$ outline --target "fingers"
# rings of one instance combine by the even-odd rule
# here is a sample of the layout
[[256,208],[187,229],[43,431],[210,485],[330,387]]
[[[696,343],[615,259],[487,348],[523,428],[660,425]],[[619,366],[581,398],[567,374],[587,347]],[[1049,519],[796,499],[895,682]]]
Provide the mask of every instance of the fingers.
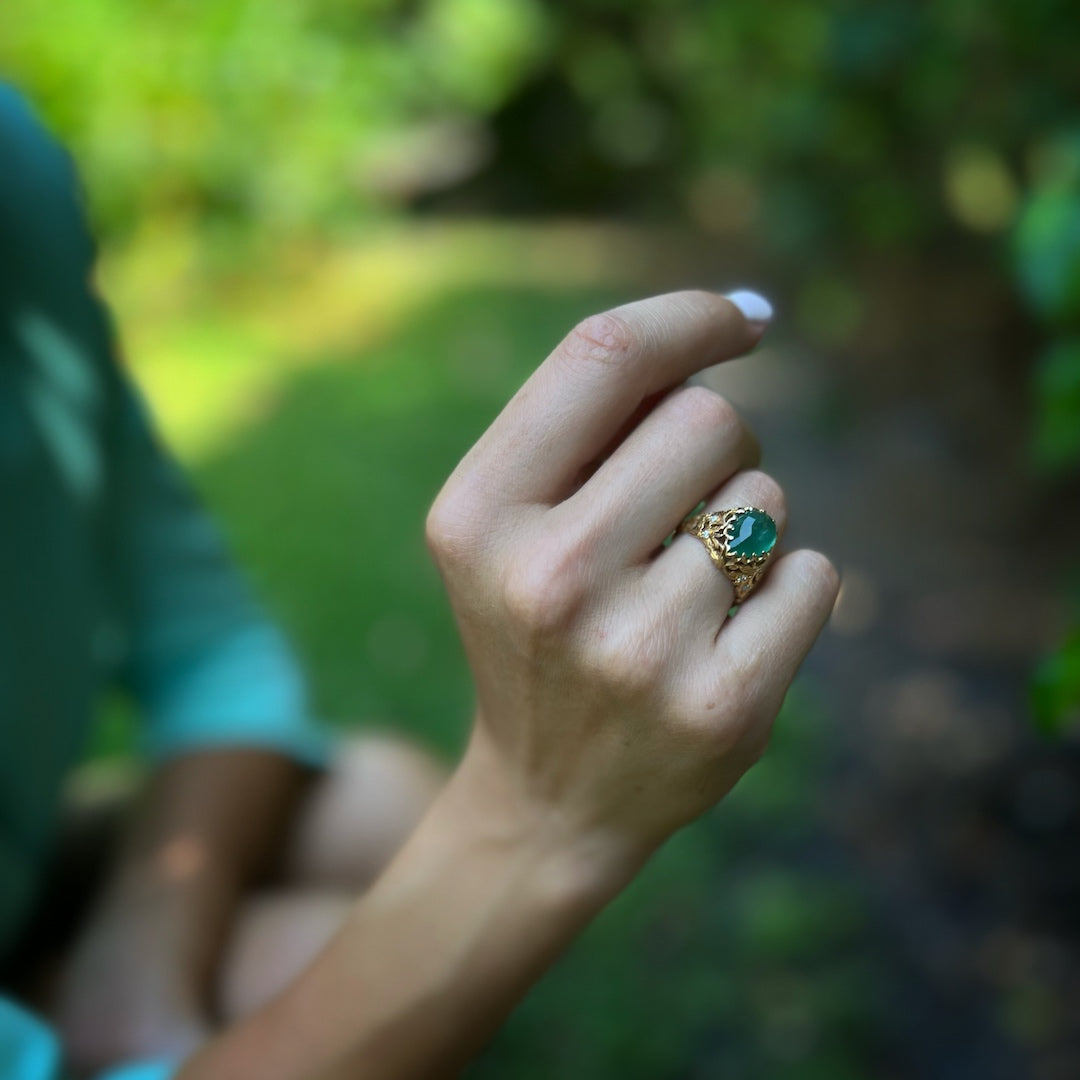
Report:
[[761,454],[756,440],[727,400],[703,387],[686,385],[666,396],[576,493],[556,510],[570,521],[588,519],[594,535],[600,537],[606,557],[622,565],[645,562],[704,495],[715,490],[740,469],[756,464]]
[[[723,571],[715,565],[701,540],[686,533],[678,533],[670,546],[659,554],[645,576],[644,587],[652,594],[678,606],[699,627],[711,627],[715,633],[724,622],[735,598],[731,582]],[[744,506],[752,506],[765,510],[776,522],[778,537],[782,536],[787,522],[786,500],[779,484],[768,474],[755,470],[747,470],[736,474],[707,501],[706,510],[712,511]]]
[[599,456],[646,397],[684,382],[694,372],[746,352],[760,339],[765,323],[748,319],[733,301],[708,292],[688,291],[635,302],[587,319],[572,331],[518,392],[459,467],[481,490],[498,491],[507,502],[555,504],[571,493],[574,480]]
[[839,575],[829,560],[818,552],[803,549],[781,557],[770,568],[764,581],[740,608],[737,616],[726,625],[718,638],[719,669],[733,672],[748,691],[762,702],[766,713],[775,713],[789,685],[830,615],[839,589]]

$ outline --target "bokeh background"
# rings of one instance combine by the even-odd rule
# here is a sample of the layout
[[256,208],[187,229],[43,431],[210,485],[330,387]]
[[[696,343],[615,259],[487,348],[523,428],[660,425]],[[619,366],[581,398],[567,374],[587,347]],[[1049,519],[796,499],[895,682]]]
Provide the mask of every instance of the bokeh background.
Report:
[[[101,244],[100,280],[116,314],[128,360],[169,438],[307,662],[320,711],[333,722],[395,724],[452,756],[465,730],[471,694],[447,608],[422,548],[422,516],[444,476],[530,370],[579,316],[622,299],[686,285],[760,287],[779,314],[759,353],[709,377],[759,425],[767,467],[789,488],[794,540],[830,551],[846,581],[832,625],[789,699],[770,753],[720,809],[676,838],[531,995],[469,1075],[478,1078],[1074,1078],[1080,1075],[1080,483],[1080,6],[1068,0],[770,0],[565,0],[159,0],[3,0],[0,74],[22,88],[78,159]],[[132,717],[116,702],[104,711],[97,758],[124,755]]]

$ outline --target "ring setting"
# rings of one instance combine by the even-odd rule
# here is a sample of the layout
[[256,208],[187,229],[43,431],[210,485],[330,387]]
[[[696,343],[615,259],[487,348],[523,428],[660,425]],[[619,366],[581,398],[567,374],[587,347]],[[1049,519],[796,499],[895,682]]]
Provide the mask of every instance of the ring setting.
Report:
[[768,513],[756,507],[738,507],[729,509],[693,514],[682,523],[680,530],[696,537],[703,543],[715,565],[728,577],[733,587],[735,604],[741,604],[759,583],[770,560],[777,541],[777,529],[774,521]]

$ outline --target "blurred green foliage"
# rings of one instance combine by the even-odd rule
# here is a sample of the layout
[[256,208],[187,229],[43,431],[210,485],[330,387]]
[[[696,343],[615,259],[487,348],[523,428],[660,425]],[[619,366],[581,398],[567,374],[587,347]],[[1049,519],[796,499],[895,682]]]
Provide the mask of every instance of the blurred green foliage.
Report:
[[571,0],[555,5],[532,0],[228,0],[142,4],[134,0],[67,0],[61,13],[45,0],[5,0],[0,70],[26,88],[93,178],[90,193],[98,224],[113,240],[168,223],[206,238],[228,237],[212,251],[245,255],[244,240],[325,235],[387,208],[432,204],[480,211],[616,213],[684,219],[719,236],[747,235],[782,259],[812,260],[819,273],[799,302],[808,336],[826,347],[843,344],[859,325],[859,290],[843,267],[851,251],[932,255],[945,244],[983,262],[1013,234],[1016,282],[1058,343],[1036,364],[1034,461],[1055,470],[1080,461],[1080,247],[1079,6],[1070,0],[940,0],[936,2],[827,0],[736,0],[714,5],[688,0]]
[[1064,138],[1045,149],[1049,156],[1040,181],[1032,192],[1016,231],[1016,248],[1019,278],[1025,294],[1036,313],[1051,326],[1066,328],[1080,323],[1080,131],[1071,139]]
[[[1023,293],[1050,339],[1035,363],[1032,380],[1034,414],[1032,449],[1035,465],[1053,475],[1075,472],[1080,463],[1080,127],[1043,146],[1040,174],[1018,224],[1015,237],[1016,273]],[[1075,732],[1080,718],[1080,628],[1076,629],[1035,668],[1029,688],[1031,712],[1036,728],[1046,735],[1061,736]]]
[[1026,300],[1053,338],[1036,365],[1034,384],[1036,415],[1034,450],[1036,463],[1054,472],[1080,464],[1080,128],[1043,148],[1045,160],[1016,230],[1016,272]]
[[1031,706],[1036,725],[1044,734],[1056,736],[1074,732],[1080,729],[1080,629],[1076,629],[1066,639],[1060,648],[1045,659],[1036,670],[1031,687]]
[[[181,208],[202,219],[244,219],[252,229],[317,222],[397,194],[408,197],[424,179],[390,175],[411,156],[438,172],[441,158],[460,153],[462,171],[488,169],[537,209],[635,209],[679,205],[713,228],[751,220],[784,250],[806,250],[810,244],[906,245],[929,242],[952,223],[991,234],[1011,226],[1020,189],[1041,183],[1062,127],[1073,124],[1080,79],[1075,59],[1080,13],[1070,0],[940,0],[936,3],[776,0],[765,9],[753,0],[704,5],[691,0],[577,0],[548,6],[532,0],[236,0],[140,4],[133,0],[68,0],[61,14],[44,0],[6,0],[0,65],[33,95],[94,178],[93,197],[103,227],[120,230],[156,212]],[[447,124],[496,136],[490,158],[433,136]]]
[[381,166],[390,171],[412,125],[489,113],[526,79],[546,50],[546,18],[536,0],[441,0],[417,5],[385,0],[220,0],[196,4],[175,0],[149,5],[132,0],[70,0],[61,13],[45,0],[16,0],[5,5],[0,67],[28,91],[93,179],[91,197],[99,227],[113,235],[160,216],[177,216],[202,227],[229,221],[259,232],[324,225],[345,211],[354,212],[376,198]]

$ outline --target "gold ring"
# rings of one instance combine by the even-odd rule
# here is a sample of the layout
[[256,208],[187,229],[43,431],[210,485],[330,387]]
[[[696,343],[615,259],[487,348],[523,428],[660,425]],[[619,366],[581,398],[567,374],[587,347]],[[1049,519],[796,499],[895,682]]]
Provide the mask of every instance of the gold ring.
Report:
[[693,514],[683,521],[679,529],[701,540],[714,563],[731,581],[734,591],[734,604],[741,604],[757,585],[763,576],[777,541],[777,529],[774,521],[768,513],[756,507],[737,507],[737,508]]

